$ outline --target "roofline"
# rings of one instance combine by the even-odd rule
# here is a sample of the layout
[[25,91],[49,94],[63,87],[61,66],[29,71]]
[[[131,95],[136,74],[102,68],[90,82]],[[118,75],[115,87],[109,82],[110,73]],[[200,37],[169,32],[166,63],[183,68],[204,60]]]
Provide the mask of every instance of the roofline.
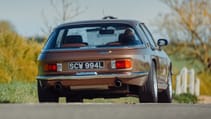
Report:
[[61,24],[55,28],[59,28],[67,26],[76,25],[78,25],[85,24],[83,25],[88,24],[99,24],[106,23],[104,24],[109,23],[117,23],[128,24],[134,26],[140,23],[144,23],[136,20],[119,19],[108,19],[110,20],[106,19],[101,19],[103,20],[87,20],[77,21],[69,22]]

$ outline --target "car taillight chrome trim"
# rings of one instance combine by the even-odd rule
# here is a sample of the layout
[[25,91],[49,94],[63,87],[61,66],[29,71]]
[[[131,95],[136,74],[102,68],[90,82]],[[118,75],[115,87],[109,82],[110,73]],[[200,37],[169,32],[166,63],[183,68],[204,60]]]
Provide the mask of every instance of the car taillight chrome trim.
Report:
[[112,69],[116,69],[116,63],[115,62],[117,61],[113,60],[111,62],[111,67]]
[[57,63],[57,70],[58,72],[62,72],[62,63]]

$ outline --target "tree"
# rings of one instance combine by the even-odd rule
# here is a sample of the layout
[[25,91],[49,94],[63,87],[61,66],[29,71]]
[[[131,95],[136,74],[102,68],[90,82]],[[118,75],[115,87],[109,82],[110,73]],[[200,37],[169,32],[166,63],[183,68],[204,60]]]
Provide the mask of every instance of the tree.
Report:
[[171,44],[179,46],[181,47],[175,47],[171,49],[172,53],[179,53],[177,52],[183,53],[183,55],[187,56],[188,59],[197,60],[201,62],[204,66],[204,70],[209,70],[211,71],[211,21],[211,1],[209,0],[160,0],[169,7],[171,11],[169,13],[162,15],[162,19],[159,23],[159,28],[164,32],[166,32],[171,40]]
[[[48,34],[54,29],[52,28],[59,24],[69,21],[75,17],[79,15],[84,11],[82,10],[81,9],[79,5],[78,5],[76,0],[48,0],[50,1],[51,11],[53,11],[54,15],[53,18],[51,18],[47,17],[45,12],[43,11],[42,15],[44,23],[44,28],[42,28],[42,31],[46,34]],[[50,21],[53,20],[53,22]]]

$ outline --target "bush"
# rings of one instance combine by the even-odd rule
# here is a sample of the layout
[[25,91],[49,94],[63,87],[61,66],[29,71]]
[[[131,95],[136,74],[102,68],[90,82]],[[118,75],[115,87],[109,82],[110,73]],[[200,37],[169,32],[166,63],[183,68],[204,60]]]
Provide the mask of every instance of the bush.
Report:
[[[5,30],[0,30],[0,83],[10,82],[13,80],[21,80],[33,82],[34,81],[37,74],[37,58],[39,53],[40,53],[42,46],[42,44],[40,44],[34,41],[25,39],[16,33],[9,27],[10,25],[5,26],[9,26],[7,31],[5,27]],[[7,23],[1,23],[0,21],[0,27],[6,24]]]
[[175,102],[180,103],[184,103],[193,104],[197,103],[198,100],[197,97],[189,93],[182,93],[184,94],[176,95],[174,93],[173,97]]
[[198,77],[200,80],[200,94],[203,95],[211,95],[211,87],[210,89],[211,85],[211,73],[209,72],[203,72],[199,74]]

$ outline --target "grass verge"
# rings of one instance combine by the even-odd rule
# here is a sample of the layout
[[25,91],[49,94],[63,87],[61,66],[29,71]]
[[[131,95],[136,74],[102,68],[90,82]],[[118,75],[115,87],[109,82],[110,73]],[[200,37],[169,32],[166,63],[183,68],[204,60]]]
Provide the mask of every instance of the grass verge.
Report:
[[[38,103],[37,90],[36,83],[30,83],[18,81],[14,81],[10,83],[5,83],[1,84],[0,82],[0,103]],[[124,97],[126,98],[108,99],[101,98],[91,99],[85,99],[84,102],[87,103],[113,103],[130,104],[134,104],[139,102],[138,99],[139,98],[131,97]],[[197,97],[194,96],[190,94],[182,94],[180,95],[174,95],[174,103],[191,103],[193,104],[198,102]],[[64,100],[63,102],[65,102]]]
[[197,97],[193,95],[188,93],[184,93],[184,94],[177,95],[173,95],[174,99],[174,102],[179,103],[183,103],[194,104],[198,102],[198,101]]
[[1,83],[0,86],[0,103],[34,103],[38,102],[37,99],[37,92],[36,83],[30,83],[14,81],[10,83]]

